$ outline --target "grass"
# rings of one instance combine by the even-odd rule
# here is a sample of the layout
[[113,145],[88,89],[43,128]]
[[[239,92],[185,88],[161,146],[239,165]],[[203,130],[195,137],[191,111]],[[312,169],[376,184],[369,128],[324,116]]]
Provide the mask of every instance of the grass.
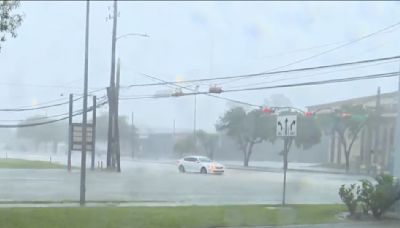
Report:
[[51,163],[47,161],[37,161],[18,159],[13,159],[7,158],[9,159],[0,159],[0,168],[15,169],[66,169],[66,166],[61,164]]
[[120,228],[124,227],[135,228],[199,228],[241,226],[284,225],[289,224],[313,224],[339,222],[335,217],[336,214],[346,209],[341,205],[292,205],[282,208],[278,206],[260,206],[247,205],[245,206],[193,206],[171,207],[94,207],[72,208],[0,208],[0,227],[5,227],[9,228],[18,227],[40,228],[79,227],[92,228]]

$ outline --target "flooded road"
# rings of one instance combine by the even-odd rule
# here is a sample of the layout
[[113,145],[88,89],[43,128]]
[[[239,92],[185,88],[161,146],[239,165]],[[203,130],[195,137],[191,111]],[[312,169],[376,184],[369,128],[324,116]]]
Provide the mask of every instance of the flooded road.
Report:
[[[195,204],[199,205],[238,204],[280,204],[282,197],[282,173],[276,172],[262,172],[251,170],[243,170],[227,169],[225,175],[203,175],[199,174],[179,173],[175,164],[163,162],[135,161],[122,161],[123,173],[117,173],[102,171],[98,168],[94,171],[87,170],[87,177],[86,196],[88,201],[129,201],[168,204]],[[69,173],[65,170],[0,169],[0,201],[79,201],[79,187],[80,173],[78,168]],[[357,176],[349,176],[342,174],[309,173],[288,171],[286,203],[339,203],[338,190],[341,184],[353,183],[363,177]]]

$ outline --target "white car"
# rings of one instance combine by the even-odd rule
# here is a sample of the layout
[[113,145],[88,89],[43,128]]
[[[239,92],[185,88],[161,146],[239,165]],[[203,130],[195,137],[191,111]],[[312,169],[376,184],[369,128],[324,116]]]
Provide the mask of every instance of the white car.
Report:
[[187,156],[177,161],[179,171],[182,173],[187,172],[198,172],[204,174],[210,173],[213,174],[223,174],[225,169],[225,167],[221,164],[213,161],[207,157],[203,156]]

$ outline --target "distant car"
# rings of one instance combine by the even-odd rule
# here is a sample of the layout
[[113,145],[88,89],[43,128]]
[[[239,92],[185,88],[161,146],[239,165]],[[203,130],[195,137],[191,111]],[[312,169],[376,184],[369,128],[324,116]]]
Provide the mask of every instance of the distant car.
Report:
[[207,157],[203,156],[187,156],[177,161],[178,166],[178,170],[182,173],[187,172],[198,172],[204,174],[210,173],[211,174],[223,174],[225,169],[225,167],[221,164],[213,161]]

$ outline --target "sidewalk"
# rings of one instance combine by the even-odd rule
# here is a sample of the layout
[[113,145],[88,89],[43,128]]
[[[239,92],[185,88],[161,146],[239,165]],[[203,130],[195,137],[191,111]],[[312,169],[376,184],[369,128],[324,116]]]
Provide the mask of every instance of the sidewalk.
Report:
[[[288,171],[300,172],[313,173],[319,173],[338,174],[346,174],[344,170],[335,169],[329,168],[317,167],[313,167],[309,166],[311,167],[304,167],[288,168]],[[251,166],[245,167],[241,165],[236,165],[227,163],[225,165],[227,169],[242,170],[256,171],[269,172],[277,172],[279,173],[283,171],[283,168],[274,167],[258,166]],[[357,175],[359,174],[354,174]]]
[[392,220],[394,221],[385,221],[363,222],[355,222],[335,223],[329,224],[299,225],[274,226],[263,226],[241,227],[224,227],[227,228],[270,228],[274,227],[287,228],[376,228],[380,227],[385,228],[396,228],[400,227],[400,221]]

